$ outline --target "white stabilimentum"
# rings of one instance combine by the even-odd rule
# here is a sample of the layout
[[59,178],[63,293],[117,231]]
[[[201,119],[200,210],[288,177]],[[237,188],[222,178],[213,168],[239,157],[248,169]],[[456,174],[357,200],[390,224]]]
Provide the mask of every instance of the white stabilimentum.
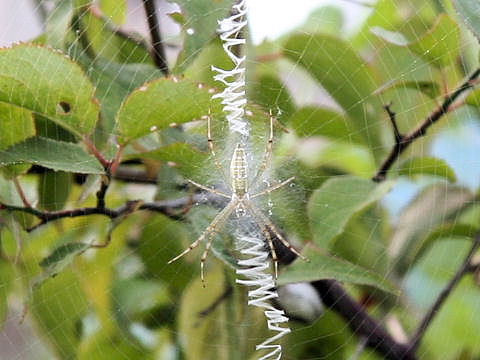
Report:
[[[283,352],[280,344],[276,343],[281,337],[290,332],[289,328],[281,325],[289,321],[283,310],[277,309],[271,304],[271,300],[278,297],[275,281],[270,273],[269,255],[266,249],[264,239],[260,236],[247,236],[239,233],[237,240],[241,247],[241,252],[246,258],[237,262],[240,267],[236,273],[244,278],[238,279],[237,283],[253,288],[248,292],[249,300],[247,304],[263,308],[267,321],[268,329],[277,333],[263,342],[256,347],[257,350],[268,350],[267,354],[263,355],[259,360],[275,359],[279,360]],[[245,106],[247,102],[245,91],[245,56],[238,56],[233,52],[232,47],[244,46],[246,42],[242,35],[242,29],[247,25],[245,0],[241,0],[233,6],[233,15],[219,22],[219,35],[223,42],[223,48],[234,64],[234,68],[230,70],[220,69],[212,66],[212,70],[217,72],[214,79],[223,83],[226,87],[221,93],[214,95],[214,98],[221,98],[231,134],[240,135],[244,142],[248,139],[250,127],[248,122],[245,118]]]
[[269,269],[269,263],[268,256],[263,239],[256,237],[252,237],[241,235],[237,241],[245,247],[240,251],[248,259],[238,260],[238,265],[243,268],[236,270],[237,274],[246,278],[244,279],[237,279],[236,282],[254,288],[248,292],[249,299],[248,305],[256,306],[265,309],[264,313],[267,319],[268,329],[278,333],[255,347],[258,350],[268,349],[270,351],[258,360],[264,360],[271,359],[280,360],[282,353],[281,345],[275,342],[291,331],[288,327],[282,327],[281,324],[288,322],[288,318],[283,311],[276,308],[269,302],[273,299],[278,298],[278,294],[275,288],[275,283],[272,275],[268,273]]
[[232,47],[245,45],[246,41],[242,36],[236,37],[242,33],[242,29],[247,25],[245,0],[243,0],[233,6],[233,15],[223,20],[219,21],[219,35],[223,43],[223,48],[234,64],[234,68],[230,70],[225,70],[212,66],[212,70],[217,72],[218,74],[214,76],[214,79],[221,82],[226,86],[223,92],[214,95],[213,98],[222,98],[223,110],[226,114],[226,117],[229,124],[230,132],[242,135],[244,139],[248,138],[249,132],[248,122],[245,118],[245,105],[247,101],[245,91],[245,56],[238,57],[233,51]]

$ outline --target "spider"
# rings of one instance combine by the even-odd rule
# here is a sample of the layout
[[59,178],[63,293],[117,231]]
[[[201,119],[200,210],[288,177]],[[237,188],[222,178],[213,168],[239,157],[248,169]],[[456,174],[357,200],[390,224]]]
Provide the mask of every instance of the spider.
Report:
[[182,257],[198,246],[204,239],[208,239],[206,246],[201,258],[201,279],[204,284],[204,264],[207,258],[210,248],[217,233],[220,232],[233,212],[234,210],[238,216],[243,216],[249,213],[261,230],[267,240],[271,253],[274,264],[275,278],[277,278],[278,272],[278,260],[275,249],[273,245],[271,232],[284,244],[286,248],[296,255],[304,260],[308,260],[299,253],[280,233],[272,222],[251,200],[257,197],[267,194],[284,186],[293,181],[296,177],[291,177],[284,181],[269,187],[255,194],[249,194],[249,188],[254,186],[266,169],[270,160],[273,148],[273,117],[270,115],[270,133],[265,152],[264,159],[252,181],[248,181],[247,171],[248,167],[246,152],[243,146],[239,143],[235,146],[230,165],[230,176],[228,180],[214,150],[214,143],[211,133],[211,119],[209,114],[207,117],[207,136],[208,146],[215,165],[231,191],[230,195],[188,179],[188,182],[199,188],[230,200],[223,210],[220,211],[202,234],[181,253],[168,262],[170,264]]

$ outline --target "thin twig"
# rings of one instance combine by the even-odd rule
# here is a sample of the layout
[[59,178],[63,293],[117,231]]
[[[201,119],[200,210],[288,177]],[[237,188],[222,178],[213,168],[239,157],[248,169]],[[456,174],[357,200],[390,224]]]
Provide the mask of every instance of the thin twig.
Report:
[[476,80],[480,75],[480,69],[478,69],[472,73],[466,81],[453,92],[445,97],[443,103],[427,116],[423,122],[416,128],[402,137],[400,142],[396,142],[389,154],[377,172],[373,177],[372,180],[378,182],[385,180],[387,172],[395,162],[411,143],[416,140],[416,139],[425,135],[428,128],[437,121],[450,110],[452,105],[457,98],[463,93],[474,86]]
[[384,108],[387,113],[392,124],[395,140],[397,144],[403,141],[403,136],[399,131],[396,120],[396,113],[391,110],[392,103],[391,102],[388,104],[384,105]]
[[462,278],[469,270],[470,268],[471,261],[476,251],[480,245],[480,230],[475,236],[473,243],[467,255],[461,265],[446,286],[440,293],[435,301],[426,314],[418,327],[411,337],[410,342],[410,347],[413,351],[418,347],[427,329],[445,301]]
[[14,177],[12,180],[17,192],[21,199],[23,204],[27,207],[31,207],[31,205],[27,199],[25,194],[19,182],[17,177]]
[[162,38],[161,38],[159,22],[156,10],[155,1],[153,0],[143,0],[143,3],[149,27],[150,34],[152,43],[152,57],[157,67],[167,76],[169,72],[168,66],[166,60],[165,50],[163,44]]

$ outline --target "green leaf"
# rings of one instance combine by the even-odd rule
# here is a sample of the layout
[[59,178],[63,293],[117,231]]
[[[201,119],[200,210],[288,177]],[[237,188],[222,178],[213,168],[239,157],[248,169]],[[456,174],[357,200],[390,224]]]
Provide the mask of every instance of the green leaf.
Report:
[[23,206],[22,201],[18,193],[15,188],[13,181],[7,179],[0,173],[0,201],[6,204],[10,205],[19,206]]
[[443,223],[456,218],[459,212],[471,205],[475,195],[466,188],[441,184],[436,184],[425,189],[412,200],[402,212],[397,222],[396,230],[392,237],[389,253],[393,257],[397,259],[396,263],[396,269],[398,273],[403,273],[409,270],[411,266],[411,255],[416,253],[413,249],[418,248],[418,242],[423,240],[426,235]]
[[402,33],[395,31],[390,31],[384,28],[377,26],[375,26],[370,28],[370,32],[380,38],[390,43],[395,45],[402,46],[408,45],[409,42],[406,38]]
[[40,261],[39,265],[43,268],[44,272],[43,275],[46,275],[46,277],[53,277],[63,270],[66,266],[70,264],[73,259],[78,255],[82,253],[91,246],[90,244],[78,242],[69,242],[63,244],[59,246],[49,255]]
[[120,26],[123,22],[125,10],[125,3],[122,1],[120,2],[116,0],[99,0],[99,7],[103,14],[117,24]]
[[416,263],[422,256],[438,239],[447,238],[457,238],[466,239],[464,238],[472,239],[478,230],[476,227],[470,224],[456,223],[448,223],[441,225],[427,234],[424,238],[414,244],[414,248],[407,254],[408,259],[407,261],[411,264]]
[[[327,309],[314,323],[293,325],[297,322],[292,322],[293,331],[282,340],[283,352],[284,359],[311,359],[319,356],[323,360],[330,360],[349,359],[349,343],[359,344],[342,318],[335,312]],[[365,358],[364,354],[369,350],[363,349],[361,360],[378,360],[378,358]],[[299,346],[299,344],[309,344],[306,346]],[[255,360],[255,357],[248,360]]]
[[79,329],[80,320],[86,315],[89,308],[89,304],[76,276],[72,270],[67,270],[62,272],[52,280],[44,283],[41,287],[34,290],[33,296],[29,308],[34,316],[36,327],[46,340],[48,340],[55,351],[58,358],[69,359],[76,359],[80,342]]
[[186,227],[178,222],[170,219],[163,215],[157,215],[149,218],[141,227],[142,231],[138,243],[138,250],[144,264],[149,274],[174,288],[179,290],[184,289],[187,283],[191,281],[192,277],[199,269],[198,263],[186,261],[185,257],[171,264],[167,262],[180,253],[192,242],[195,235],[188,232]]
[[0,150],[4,150],[13,145],[34,135],[35,135],[35,126],[32,115],[29,111],[15,106],[3,103],[0,103]]
[[[118,31],[117,26],[110,21],[106,17],[102,17],[97,13],[91,11],[83,12],[80,20],[82,25],[82,31],[85,31],[85,35],[88,39],[90,49],[88,50],[94,53],[96,58],[104,59],[109,62],[126,63],[135,63],[154,64],[149,52],[146,43],[144,39],[135,34],[124,36],[120,35]],[[117,9],[123,13],[122,4],[124,3],[114,0]]]
[[331,34],[335,35],[341,32],[344,24],[344,19],[342,11],[339,7],[328,5],[327,6],[323,6],[316,9],[311,12],[305,22],[301,26],[294,30],[298,32],[311,33],[320,33]]
[[0,102],[11,104],[33,111],[47,117],[78,136],[87,135],[93,130],[97,121],[99,109],[98,104],[93,97],[94,93],[94,88],[79,66],[60,53],[50,49],[29,45],[18,45],[10,48],[0,50]]
[[[477,335],[480,331],[480,319],[478,291],[474,276],[464,276],[439,309],[424,336],[422,343],[422,348],[433,359],[462,359],[476,359],[480,354],[480,345]],[[411,268],[403,283],[405,290],[405,296],[409,302],[415,304],[418,309],[424,313],[431,307],[433,302],[448,283],[453,275],[459,268],[471,245],[471,240],[444,240],[436,243],[422,256],[420,261],[415,267]]]
[[248,96],[256,103],[262,106],[263,110],[267,112],[271,111],[276,118],[283,119],[291,115],[294,110],[294,103],[286,87],[276,76],[269,74],[264,74],[255,79]]
[[316,168],[321,166],[356,175],[360,177],[368,178],[375,170],[375,162],[371,152],[365,146],[337,141],[326,141],[319,139],[312,138],[299,142],[296,148],[296,152],[298,159],[311,168]]
[[379,130],[375,128],[379,122],[376,113],[380,109],[380,105],[373,93],[377,87],[375,73],[346,42],[332,36],[319,34],[314,35],[298,34],[290,37],[284,46],[284,54],[296,64],[302,65],[321,85],[345,111],[354,122],[355,131],[367,142],[377,143],[376,136]]
[[38,183],[38,191],[39,207],[49,211],[58,211],[64,208],[70,193],[72,182],[71,174],[63,171],[52,171],[48,170],[39,176]]
[[332,178],[328,180],[318,189],[312,195],[308,204],[308,213],[314,241],[319,246],[324,249],[329,249],[336,237],[342,233],[350,218],[360,211],[383,197],[393,186],[393,182],[384,182],[378,185],[370,180],[349,177],[344,177],[340,178]]
[[460,31],[457,24],[451,18],[444,14],[442,14],[437,20],[434,26],[424,35],[415,41],[409,44],[408,48],[423,59],[425,61],[439,68],[442,68],[454,63],[459,53],[460,43],[459,45]]
[[368,44],[371,39],[371,28],[373,27],[390,28],[399,22],[403,20],[397,4],[391,0],[378,0],[360,30],[355,34],[351,40],[351,42],[355,48],[361,48]]
[[289,125],[294,129],[296,134],[301,137],[318,136],[328,137],[336,140],[349,141],[353,141],[358,143],[362,143],[362,138],[355,131],[354,126],[349,118],[338,112],[328,109],[311,106],[306,106],[295,112],[289,119]]
[[305,261],[297,260],[295,263],[288,267],[286,271],[279,276],[277,284],[282,285],[289,283],[304,282],[308,282],[325,279],[334,279],[341,282],[345,282],[362,285],[367,285],[376,287],[380,289],[391,293],[398,294],[398,291],[386,280],[372,271],[346,261],[342,259],[320,253],[309,246],[307,250],[302,253],[311,261]]
[[[153,360],[155,356],[150,348],[145,347],[133,339],[130,332],[127,337],[125,333],[117,330],[116,332],[112,331],[100,331],[96,332],[89,337],[87,341],[83,341],[79,353],[75,359],[82,360],[95,360],[120,359]],[[165,356],[163,352],[159,352],[163,359],[170,360],[175,359],[170,357]],[[168,354],[173,351],[174,347],[166,350],[165,353]],[[151,336],[147,329],[145,336]]]
[[125,144],[129,141],[146,135],[150,133],[187,122],[201,119],[216,102],[212,102],[208,89],[201,85],[196,84],[186,80],[179,80],[176,78],[163,78],[143,85],[128,96],[123,103],[117,115],[118,128],[120,135],[118,140],[121,144]]
[[70,28],[75,9],[72,0],[59,0],[54,3],[54,6],[47,18],[45,28],[45,32],[46,38],[45,43],[53,47],[54,48],[64,50],[66,38]]
[[397,88],[405,89],[405,88],[419,91],[423,93],[432,99],[437,98],[440,94],[440,86],[435,82],[431,81],[399,80],[401,81],[396,81],[390,82],[382,86],[375,91],[375,94],[380,94],[392,89],[399,89]]
[[480,89],[476,89],[472,91],[466,96],[465,101],[466,104],[480,108]]
[[[14,213],[5,213],[1,217],[6,228],[11,232],[12,239],[15,244],[15,256],[14,261],[16,263],[20,256],[21,252],[22,244],[24,244],[27,237],[27,233],[23,230],[21,225],[18,219]],[[23,218],[23,227],[28,226]]]
[[166,287],[156,280],[138,279],[126,279],[122,280],[118,280],[114,282],[111,295],[112,301],[115,305],[115,315],[121,325],[127,324],[131,322],[144,320],[151,316],[154,310],[170,302],[170,297]]
[[382,275],[387,274],[389,270],[389,263],[388,254],[385,250],[388,242],[388,233],[386,229],[388,226],[388,219],[385,212],[379,207],[371,207],[361,211],[349,220],[342,234],[337,237],[334,244],[330,250],[330,254],[337,256]]
[[113,132],[115,124],[115,118],[120,107],[125,98],[136,88],[145,82],[154,80],[163,76],[160,70],[149,64],[119,64],[111,62],[106,62],[101,59],[97,59],[94,61],[84,58],[79,59],[83,67],[87,69],[87,74],[92,80],[96,87],[95,95],[98,99],[101,105],[102,122],[103,128],[101,129],[109,134]]
[[[199,278],[191,282],[187,288],[183,291],[179,306],[180,311],[177,318],[178,330],[182,335],[183,339],[182,344],[186,360],[211,359],[227,359],[221,354],[225,354],[226,345],[226,340],[223,335],[224,327],[219,324],[226,320],[224,309],[225,302],[215,307],[208,317],[199,318],[198,314],[203,311],[217,300],[224,291],[226,286],[221,267],[217,266],[215,270],[208,273],[207,282],[207,289],[204,288]],[[214,342],[208,341],[208,339],[216,339]]]
[[40,165],[50,169],[71,172],[89,174],[103,174],[104,170],[96,158],[86,153],[81,146],[76,144],[52,140],[47,138],[39,137],[34,137],[11,147],[4,151],[0,151],[0,166],[13,164],[28,163]]
[[182,51],[178,57],[175,72],[180,73],[193,61],[200,51],[213,39],[217,37],[216,31],[218,26],[218,21],[228,16],[233,2],[232,0],[218,0],[214,1],[208,0],[197,0],[193,1],[187,0],[168,0],[178,4],[182,10],[183,19],[182,28],[184,35],[184,42]]
[[136,154],[134,156],[138,158],[143,158],[159,160],[165,162],[169,162],[169,165],[175,169],[183,176],[189,178],[197,179],[206,177],[205,173],[210,171],[206,171],[201,165],[205,164],[208,157],[207,153],[199,151],[192,146],[186,143],[173,143],[153,151]]
[[8,296],[14,281],[14,276],[13,265],[4,259],[0,259],[0,330],[2,329],[6,319],[8,308]]
[[450,182],[456,182],[455,172],[441,159],[436,158],[432,157],[416,157],[407,160],[401,163],[398,170],[399,175],[402,175],[410,177],[415,178],[416,175],[428,175],[442,177],[446,179]]
[[222,89],[226,86],[212,77],[218,73],[211,69],[212,65],[218,68],[225,69],[231,69],[235,66],[223,49],[222,44],[220,39],[214,39],[211,43],[202,48],[199,53],[192,62],[185,70],[184,74],[186,79],[202,83],[219,89]]
[[476,0],[453,0],[453,3],[458,14],[465,24],[469,27],[472,32],[477,38],[480,42],[480,3]]

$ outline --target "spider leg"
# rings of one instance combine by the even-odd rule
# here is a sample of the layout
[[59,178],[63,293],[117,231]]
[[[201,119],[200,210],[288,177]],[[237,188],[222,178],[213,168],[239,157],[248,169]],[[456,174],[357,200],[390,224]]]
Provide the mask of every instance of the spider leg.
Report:
[[270,233],[267,228],[264,222],[259,220],[257,216],[255,216],[255,213],[252,208],[251,210],[250,203],[245,203],[246,207],[250,212],[255,221],[260,228],[264,234],[267,240],[271,253],[273,262],[274,262],[274,267],[275,279],[279,278],[278,277],[278,259],[273,243]]
[[186,249],[181,253],[172,259],[167,262],[170,264],[182,257],[198,246],[205,238],[211,234],[215,234],[218,232],[217,227],[219,222],[222,221],[226,213],[230,214],[236,206],[237,202],[232,200],[221,212],[216,215],[216,216],[210,224],[200,236],[199,238],[189,245],[187,249]]
[[273,128],[273,117],[271,111],[270,112],[270,133],[269,138],[267,142],[264,159],[257,171],[257,173],[253,179],[250,184],[250,186],[254,185],[262,175],[268,166],[271,156],[273,149],[273,141],[274,137]]
[[210,249],[216,235],[225,225],[226,222],[232,213],[238,203],[233,201],[229,204],[233,204],[233,206],[228,206],[218,215],[222,215],[215,227],[209,234],[209,239],[207,243],[201,258],[201,279],[204,287],[205,287],[204,270],[204,264],[207,258]]
[[194,181],[189,179],[187,179],[188,182],[201,189],[215,194],[226,198],[231,199],[231,196],[230,196],[219,191],[215,189],[205,186]]
[[295,177],[290,177],[290,178],[278,184],[273,185],[262,191],[256,194],[250,196],[250,198],[254,198],[265,194],[271,193],[271,192],[280,188],[286,185],[295,179]]
[[262,220],[268,228],[270,228],[273,233],[274,233],[287,249],[302,259],[306,261],[310,261],[308,259],[299,252],[283,237],[275,226],[268,217],[261,212],[252,202],[248,201],[248,205],[254,215],[262,219]]
[[221,175],[226,185],[229,186],[230,182],[229,182],[219,161],[214,150],[214,142],[211,133],[211,124],[210,109],[209,112],[207,116],[207,138],[209,149],[214,161],[214,163],[217,169]]

